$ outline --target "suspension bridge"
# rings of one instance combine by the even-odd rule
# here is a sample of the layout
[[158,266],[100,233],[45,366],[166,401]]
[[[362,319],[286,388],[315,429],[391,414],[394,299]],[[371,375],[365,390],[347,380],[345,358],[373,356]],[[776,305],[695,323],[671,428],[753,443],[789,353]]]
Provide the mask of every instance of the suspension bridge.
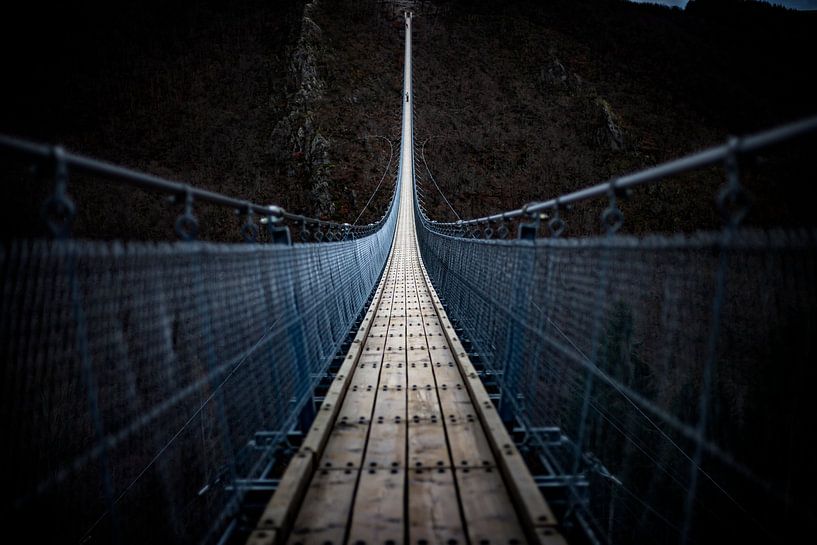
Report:
[[[813,380],[817,315],[817,233],[809,229],[748,229],[740,224],[748,208],[738,160],[817,130],[815,118],[739,139],[660,166],[505,213],[448,223],[427,218],[416,171],[410,13],[406,14],[402,131],[392,199],[380,221],[363,226],[327,222],[203,190],[39,144],[0,136],[3,154],[31,159],[53,174],[55,189],[42,211],[53,240],[15,241],[0,248],[4,521],[10,532],[80,543],[226,543],[310,545],[494,545],[633,542],[690,543],[737,539],[783,542],[815,527],[813,440],[808,430],[816,409],[806,387]],[[70,172],[80,172],[171,194],[183,210],[176,222],[179,244],[107,243],[71,239]],[[722,230],[691,235],[632,237],[616,233],[625,218],[617,204],[627,191],[688,171],[723,164],[727,180],[717,199],[725,220]],[[197,242],[196,202],[232,208],[246,216],[240,232],[248,245]],[[599,237],[563,238],[566,207],[596,198],[607,199]]]

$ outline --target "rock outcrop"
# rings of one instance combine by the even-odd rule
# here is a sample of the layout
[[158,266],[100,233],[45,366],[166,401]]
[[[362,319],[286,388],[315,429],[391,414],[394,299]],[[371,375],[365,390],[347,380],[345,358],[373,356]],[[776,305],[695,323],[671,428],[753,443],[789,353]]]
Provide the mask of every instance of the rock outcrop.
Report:
[[613,151],[620,151],[624,149],[624,136],[619,123],[615,114],[606,100],[600,97],[596,97],[594,104],[597,109],[600,119],[600,126],[596,130],[596,141],[600,146],[607,147]]
[[590,114],[592,125],[592,138],[596,146],[614,151],[625,151],[625,136],[618,118],[607,100],[600,96],[594,87],[576,73],[569,71],[556,55],[555,50],[551,48],[549,52],[550,60],[541,68],[540,79],[546,89],[568,94],[572,97],[581,100]]
[[336,207],[331,196],[330,179],[331,162],[329,158],[330,140],[318,133],[314,119],[314,109],[324,94],[325,86],[318,69],[318,60],[321,48],[322,31],[313,18],[318,6],[318,0],[314,0],[305,5],[299,37],[291,53],[288,69],[288,81],[291,92],[288,99],[290,111],[278,124],[273,132],[273,147],[279,160],[288,165],[287,176],[301,177],[308,187],[315,213],[321,215],[331,215]]

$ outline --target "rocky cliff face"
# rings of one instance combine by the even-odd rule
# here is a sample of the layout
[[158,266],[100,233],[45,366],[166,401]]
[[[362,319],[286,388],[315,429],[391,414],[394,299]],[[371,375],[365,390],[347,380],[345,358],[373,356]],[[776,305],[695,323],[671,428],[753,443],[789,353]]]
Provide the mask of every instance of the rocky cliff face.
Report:
[[[302,201],[289,208],[308,214],[341,221],[354,221],[377,186],[389,161],[390,148],[387,141],[394,135],[400,113],[399,102],[402,25],[392,26],[400,15],[393,5],[373,1],[321,0],[305,5],[301,34],[291,50],[288,72],[290,92],[288,102],[289,112],[275,128],[273,144],[286,166],[281,173],[289,193],[302,192]],[[390,179],[377,193],[359,221],[375,221],[383,211],[390,195]]]
[[275,127],[271,144],[275,154],[286,167],[286,176],[299,178],[306,184],[314,212],[323,216],[331,215],[336,211],[330,190],[330,161],[329,157],[330,143],[317,129],[314,119],[314,111],[324,94],[326,85],[321,77],[318,66],[322,43],[322,31],[314,19],[314,13],[319,9],[318,0],[314,0],[305,5],[301,25],[301,33],[291,53],[287,75],[290,85],[294,90],[289,97],[289,112]]

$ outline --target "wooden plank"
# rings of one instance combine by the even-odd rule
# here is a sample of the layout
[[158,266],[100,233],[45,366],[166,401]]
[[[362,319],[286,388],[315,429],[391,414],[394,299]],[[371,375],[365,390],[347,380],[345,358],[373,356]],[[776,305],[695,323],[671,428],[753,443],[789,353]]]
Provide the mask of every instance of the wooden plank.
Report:
[[424,340],[425,334],[425,330],[424,326],[423,321],[420,317],[415,315],[406,318],[407,322],[407,334],[410,339],[416,337]]
[[509,498],[501,476],[497,470],[489,467],[472,469],[462,468],[455,469],[455,477],[459,490],[463,516],[470,541],[475,544],[488,542],[493,544],[522,545],[526,540],[513,505]]
[[366,468],[405,467],[406,459],[406,403],[405,386],[406,382],[405,351],[388,353],[384,361],[373,412],[373,423],[370,429],[364,464]]
[[[412,420],[412,394],[421,398],[416,403],[422,410],[429,402],[433,403],[432,415],[443,418],[452,465],[463,467],[495,467],[495,459],[481,426],[467,390],[463,385],[458,367],[452,361],[443,366],[435,367],[429,366],[418,369],[408,369],[411,383],[409,392],[409,416]],[[427,319],[422,325],[426,334],[426,342],[431,346],[438,346],[442,343],[447,343],[438,320]],[[415,374],[420,380],[424,379],[437,384],[414,385]],[[427,416],[420,413],[420,417]]]
[[358,470],[320,470],[316,471],[288,540],[289,545],[342,545],[352,504],[352,500],[358,476]]
[[404,418],[397,422],[392,419],[376,418],[371,425],[371,429],[366,449],[363,467],[368,468],[406,468],[407,425]]
[[440,421],[433,423],[425,419],[418,422],[410,420],[408,424],[408,447],[409,467],[414,468],[445,467],[450,467],[451,461],[449,456],[444,427]]
[[272,545],[276,542],[278,531],[274,529],[267,530],[257,529],[252,531],[246,543],[248,545]]
[[388,320],[382,318],[378,318],[375,323],[372,327],[372,332],[377,335],[382,334],[388,333]]
[[443,344],[446,342],[444,338],[442,331],[434,332],[436,331],[430,331],[426,333],[426,337],[429,344],[429,346],[433,346]]
[[[404,468],[406,463],[406,382],[405,309],[404,261],[398,258],[395,270],[396,272],[389,330],[386,340],[386,346],[373,409],[373,419],[368,438],[364,463],[366,471],[375,470],[375,475],[382,469],[389,475],[392,469]],[[398,541],[404,540],[401,530]],[[368,479],[365,486],[371,486]]]
[[[406,309],[408,314],[415,316],[419,314],[419,304],[417,300],[416,295],[412,295],[410,299],[407,300],[407,304]],[[415,289],[412,281],[412,285],[411,287],[412,291]]]
[[453,361],[456,363],[452,353],[444,339],[439,341],[435,339],[435,340],[429,343],[429,353],[432,363],[441,362],[447,363]]
[[446,418],[446,432],[454,467],[496,467],[496,460],[487,438],[478,419],[453,422]]
[[436,314],[433,310],[433,305],[429,304],[428,307],[429,310],[424,313],[423,318],[423,323],[427,334],[437,336],[443,331],[444,327],[440,323],[438,318]]
[[412,355],[412,359],[408,363],[409,382],[413,384],[418,382],[420,379],[415,375],[414,380],[412,377],[413,370],[420,369],[431,369],[431,364],[430,357],[427,351],[418,351],[418,353]]
[[397,330],[393,330],[387,334],[388,339],[394,342],[399,342],[402,346],[403,342],[404,334],[404,330],[398,328]]
[[[380,378],[380,391],[383,391],[385,385],[389,389],[405,390],[407,381],[405,364],[404,360],[400,360],[395,363],[384,363]],[[400,355],[404,357],[404,353]]]
[[395,336],[395,333],[390,333],[390,336],[387,340],[385,350],[388,354],[392,354],[399,357],[400,356],[405,357],[405,353],[406,349],[404,343],[404,338],[400,335]]
[[408,370],[407,409],[409,419],[408,430],[408,449],[409,467],[413,469],[434,467],[447,468],[451,464],[434,377],[426,342],[424,323],[416,318],[409,318],[406,329],[415,335],[409,342],[409,348],[407,356],[409,366]]
[[387,421],[406,421],[406,399],[404,387],[400,384],[396,386],[390,386],[385,384],[380,387],[375,404],[373,416],[374,420],[383,419]]
[[465,543],[459,504],[452,470],[448,468],[435,468],[433,469],[410,469],[408,473],[408,521],[409,543],[416,545],[424,542],[428,545],[449,545],[453,539],[461,544]]
[[300,447],[301,451],[309,452],[311,456],[317,457],[317,453],[322,452],[331,431],[332,425],[336,415],[336,411],[332,410],[332,403],[325,401],[322,405],[311,425],[310,430]]
[[434,317],[426,317],[424,321],[425,326],[428,328],[435,326],[441,326],[438,315]]
[[[372,413],[372,424],[370,428],[364,463],[367,472],[370,469],[401,468],[405,467],[406,459],[406,397],[405,388],[406,384],[405,319],[405,263],[399,252],[399,244],[396,240],[392,253],[395,264],[392,280],[393,296],[382,366],[377,385],[377,392]],[[399,541],[403,540],[400,532]]]
[[447,423],[453,421],[457,422],[478,419],[477,413],[474,407],[468,391],[461,382],[443,382],[438,384],[438,395],[441,408]]
[[408,387],[407,393],[408,397],[408,419],[415,422],[422,420],[427,420],[434,423],[442,420],[442,414],[433,375],[430,367],[425,368],[411,369],[411,383]]
[[389,333],[395,333],[399,331],[401,332],[404,331],[405,325],[405,318],[398,317],[395,322],[389,323]]
[[322,469],[360,468],[363,462],[364,450],[369,427],[369,419],[361,421],[340,421],[336,423],[331,433],[325,450],[318,463],[318,467]]
[[385,340],[384,335],[379,335],[373,340],[377,342],[368,343],[361,352],[361,354],[358,362],[358,366],[368,367],[372,365],[379,365],[382,361],[384,356],[383,353],[383,348],[385,344]]
[[399,469],[364,469],[361,474],[356,494],[348,540],[350,544],[362,543],[374,545],[404,545],[404,504],[406,471]]
[[444,384],[452,385],[460,384],[462,388],[463,378],[460,372],[459,367],[453,360],[453,358],[448,358],[442,361],[433,361],[434,373],[437,378],[438,384]]
[[361,359],[360,363],[356,366],[352,380],[352,384],[360,386],[376,385],[379,375],[379,370],[381,366],[382,358],[382,354],[368,354],[367,357]]
[[349,388],[354,388],[354,381],[350,376],[357,374],[356,369],[364,357],[364,347],[368,344],[367,329],[362,325],[350,347],[349,352],[331,385],[303,443],[301,447],[310,450],[318,455],[322,452],[325,447],[332,426],[340,411],[339,406],[347,402],[346,393]]
[[[375,391],[372,383],[365,386],[355,384],[350,389],[355,395],[347,395],[339,412],[338,419],[345,419],[349,422],[357,421],[362,418],[367,420],[371,418],[371,412],[375,397]],[[366,382],[376,383],[376,379],[371,381]]]
[[[419,307],[416,281],[412,278],[411,285],[412,313],[414,317],[408,319],[407,326],[409,350],[408,355],[408,416],[411,423],[416,424],[423,421],[435,424],[441,421],[442,415],[437,394],[437,386],[432,367],[423,320],[419,315]],[[416,257],[412,263],[414,269],[418,270]]]

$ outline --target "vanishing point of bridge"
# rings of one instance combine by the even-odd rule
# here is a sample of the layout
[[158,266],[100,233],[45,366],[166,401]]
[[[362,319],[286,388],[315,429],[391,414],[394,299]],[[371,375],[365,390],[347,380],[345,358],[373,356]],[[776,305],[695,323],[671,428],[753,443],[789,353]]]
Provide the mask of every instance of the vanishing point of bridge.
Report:
[[411,17],[407,14],[401,149],[397,187],[399,208],[395,237],[383,276],[350,349],[302,446],[290,464],[248,544],[287,543],[291,545],[400,545],[406,543],[417,545],[515,545],[523,543],[564,543],[555,528],[556,521],[520,455],[454,331],[427,274],[420,256],[415,223],[411,54]]

